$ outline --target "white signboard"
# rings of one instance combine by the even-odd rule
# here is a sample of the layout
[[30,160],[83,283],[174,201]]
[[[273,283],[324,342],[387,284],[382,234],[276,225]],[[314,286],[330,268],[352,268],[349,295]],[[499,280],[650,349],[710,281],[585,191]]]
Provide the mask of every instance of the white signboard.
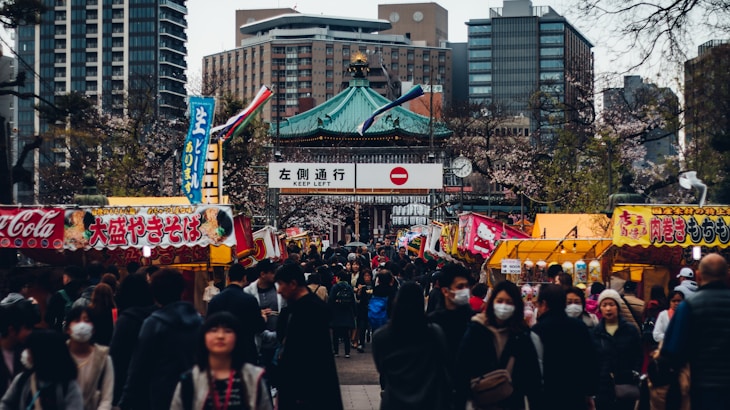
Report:
[[520,259],[501,259],[501,274],[521,274],[521,263]]
[[393,164],[381,163],[379,164],[357,164],[357,172],[356,185],[358,189],[443,189],[443,168],[442,164]]
[[340,188],[351,189],[355,188],[355,164],[343,163],[284,163],[274,162],[269,164],[268,182],[269,188],[310,188],[335,189]]

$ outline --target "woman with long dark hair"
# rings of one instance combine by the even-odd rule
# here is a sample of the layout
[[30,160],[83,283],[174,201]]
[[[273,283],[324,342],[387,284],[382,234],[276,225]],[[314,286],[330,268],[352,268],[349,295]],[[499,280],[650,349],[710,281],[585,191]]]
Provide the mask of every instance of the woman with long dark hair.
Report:
[[463,408],[466,401],[476,399],[471,395],[470,381],[493,371],[506,369],[511,373],[512,395],[493,405],[503,410],[521,410],[525,408],[525,395],[530,401],[531,407],[538,407],[533,401],[541,386],[541,373],[536,350],[524,318],[524,305],[519,288],[513,282],[503,281],[495,286],[488,299],[485,312],[473,316],[462,341],[457,357],[457,369],[458,379],[456,383],[457,399],[455,408]]
[[272,406],[269,390],[263,378],[264,369],[250,364],[251,358],[247,358],[242,328],[237,318],[228,312],[220,312],[209,316],[201,328],[196,359],[197,364],[188,372],[184,373],[175,391],[170,408],[172,410],[201,409],[205,410],[232,409],[271,410]]
[[57,332],[48,330],[36,330],[27,338],[27,347],[20,358],[27,370],[16,377],[0,401],[0,410],[37,409],[49,410],[62,409],[84,409],[80,388],[76,380],[77,374],[77,367],[68,350],[63,335]]
[[113,289],[108,285],[104,283],[99,283],[93,290],[89,306],[89,313],[93,316],[94,328],[95,329],[93,342],[105,346],[109,346],[113,335],[115,318],[114,317],[114,312],[116,308]]
[[381,410],[396,409],[400,410],[415,409],[451,409],[451,385],[447,371],[447,363],[448,352],[444,334],[438,325],[428,323],[425,315],[423,291],[417,283],[409,282],[401,286],[395,298],[391,319],[387,324],[375,332],[372,344],[373,356],[377,369],[381,376],[382,392]]

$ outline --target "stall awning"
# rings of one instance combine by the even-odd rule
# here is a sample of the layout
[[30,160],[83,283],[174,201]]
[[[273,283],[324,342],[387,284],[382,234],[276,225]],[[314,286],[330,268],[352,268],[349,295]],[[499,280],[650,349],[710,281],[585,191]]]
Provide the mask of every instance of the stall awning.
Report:
[[542,260],[548,263],[553,262],[561,263],[567,261],[575,262],[581,259],[585,260],[599,258],[612,244],[612,240],[608,238],[570,238],[566,239],[514,239],[501,241],[490,258],[488,264],[490,268],[501,268],[501,259],[517,259],[524,260],[528,258],[534,262]]
[[[606,215],[602,214],[537,214],[532,232],[532,238],[564,238],[568,236],[582,238],[596,238],[607,237],[610,221]],[[577,232],[573,232],[574,228]]]
[[613,241],[616,246],[663,247],[688,247],[697,246],[723,248],[730,248],[730,206],[706,206],[702,207],[690,205],[660,205],[644,205],[620,206],[616,207],[613,213]]

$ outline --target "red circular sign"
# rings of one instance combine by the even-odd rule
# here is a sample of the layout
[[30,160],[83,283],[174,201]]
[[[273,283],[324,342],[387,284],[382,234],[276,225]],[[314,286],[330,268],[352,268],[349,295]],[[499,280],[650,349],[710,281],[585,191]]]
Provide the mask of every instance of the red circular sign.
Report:
[[408,173],[406,169],[402,167],[396,167],[391,170],[390,175],[390,179],[392,183],[399,186],[405,184],[408,179]]

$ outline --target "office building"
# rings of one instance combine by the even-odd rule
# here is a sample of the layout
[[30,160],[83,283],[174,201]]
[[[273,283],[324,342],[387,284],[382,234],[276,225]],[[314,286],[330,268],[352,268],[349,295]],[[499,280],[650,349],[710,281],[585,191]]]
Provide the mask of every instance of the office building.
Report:
[[[644,164],[635,164],[635,166],[646,166],[648,162],[658,165],[665,163],[668,157],[677,156],[678,132],[676,120],[679,112],[679,101],[675,93],[669,88],[661,87],[645,81],[639,76],[624,76],[624,86],[620,88],[610,88],[603,91],[603,112],[605,116],[609,116],[620,125],[629,125],[635,122],[640,129],[644,127],[645,131],[641,136],[642,144],[646,151]],[[673,124],[673,128],[658,127],[658,121],[665,121],[669,124]]]
[[[707,138],[713,135],[725,134],[730,127],[730,121],[727,114],[730,106],[730,40],[712,40],[698,46],[698,56],[685,62],[685,112],[684,117],[686,126],[685,133],[685,145],[691,150],[699,146],[694,143],[695,139]],[[697,155],[696,150],[689,155]]]
[[[273,121],[298,114],[325,102],[349,86],[349,67],[351,55],[359,51],[368,56],[370,63],[370,87],[392,101],[401,94],[404,83],[439,85],[444,92],[443,101],[450,101],[451,69],[451,50],[443,47],[420,46],[403,34],[381,34],[393,26],[388,20],[338,17],[290,13],[251,22],[240,27],[243,37],[237,48],[203,57],[203,93],[220,97],[228,93],[239,99],[250,101],[262,85],[272,85],[277,94],[262,111],[263,120]],[[248,21],[245,13],[237,13],[237,20]]]
[[[185,0],[44,0],[49,10],[41,16],[42,23],[36,26],[22,26],[17,30],[16,49],[20,59],[20,69],[35,73],[34,81],[29,81],[25,91],[32,92],[50,101],[56,96],[79,92],[96,101],[101,109],[115,115],[133,115],[135,107],[127,105],[127,101],[142,93],[153,96],[155,114],[163,118],[179,118],[185,116],[187,101],[185,86],[187,26]],[[21,145],[34,135],[45,132],[47,128],[38,117],[34,107],[38,100],[20,100],[18,109]],[[63,154],[44,147],[45,152],[35,156],[35,167],[42,166],[44,161],[64,162]],[[27,191],[18,197],[25,203],[32,202],[37,196]]]
[[471,102],[497,105],[508,115],[523,115],[531,120],[531,131],[539,130],[542,135],[554,135],[556,129],[567,126],[578,114],[582,91],[593,89],[593,66],[592,43],[573,27],[568,21],[549,6],[533,7],[530,0],[505,0],[502,8],[490,8],[488,18],[470,20],[466,23],[468,27],[468,70],[469,98]]

